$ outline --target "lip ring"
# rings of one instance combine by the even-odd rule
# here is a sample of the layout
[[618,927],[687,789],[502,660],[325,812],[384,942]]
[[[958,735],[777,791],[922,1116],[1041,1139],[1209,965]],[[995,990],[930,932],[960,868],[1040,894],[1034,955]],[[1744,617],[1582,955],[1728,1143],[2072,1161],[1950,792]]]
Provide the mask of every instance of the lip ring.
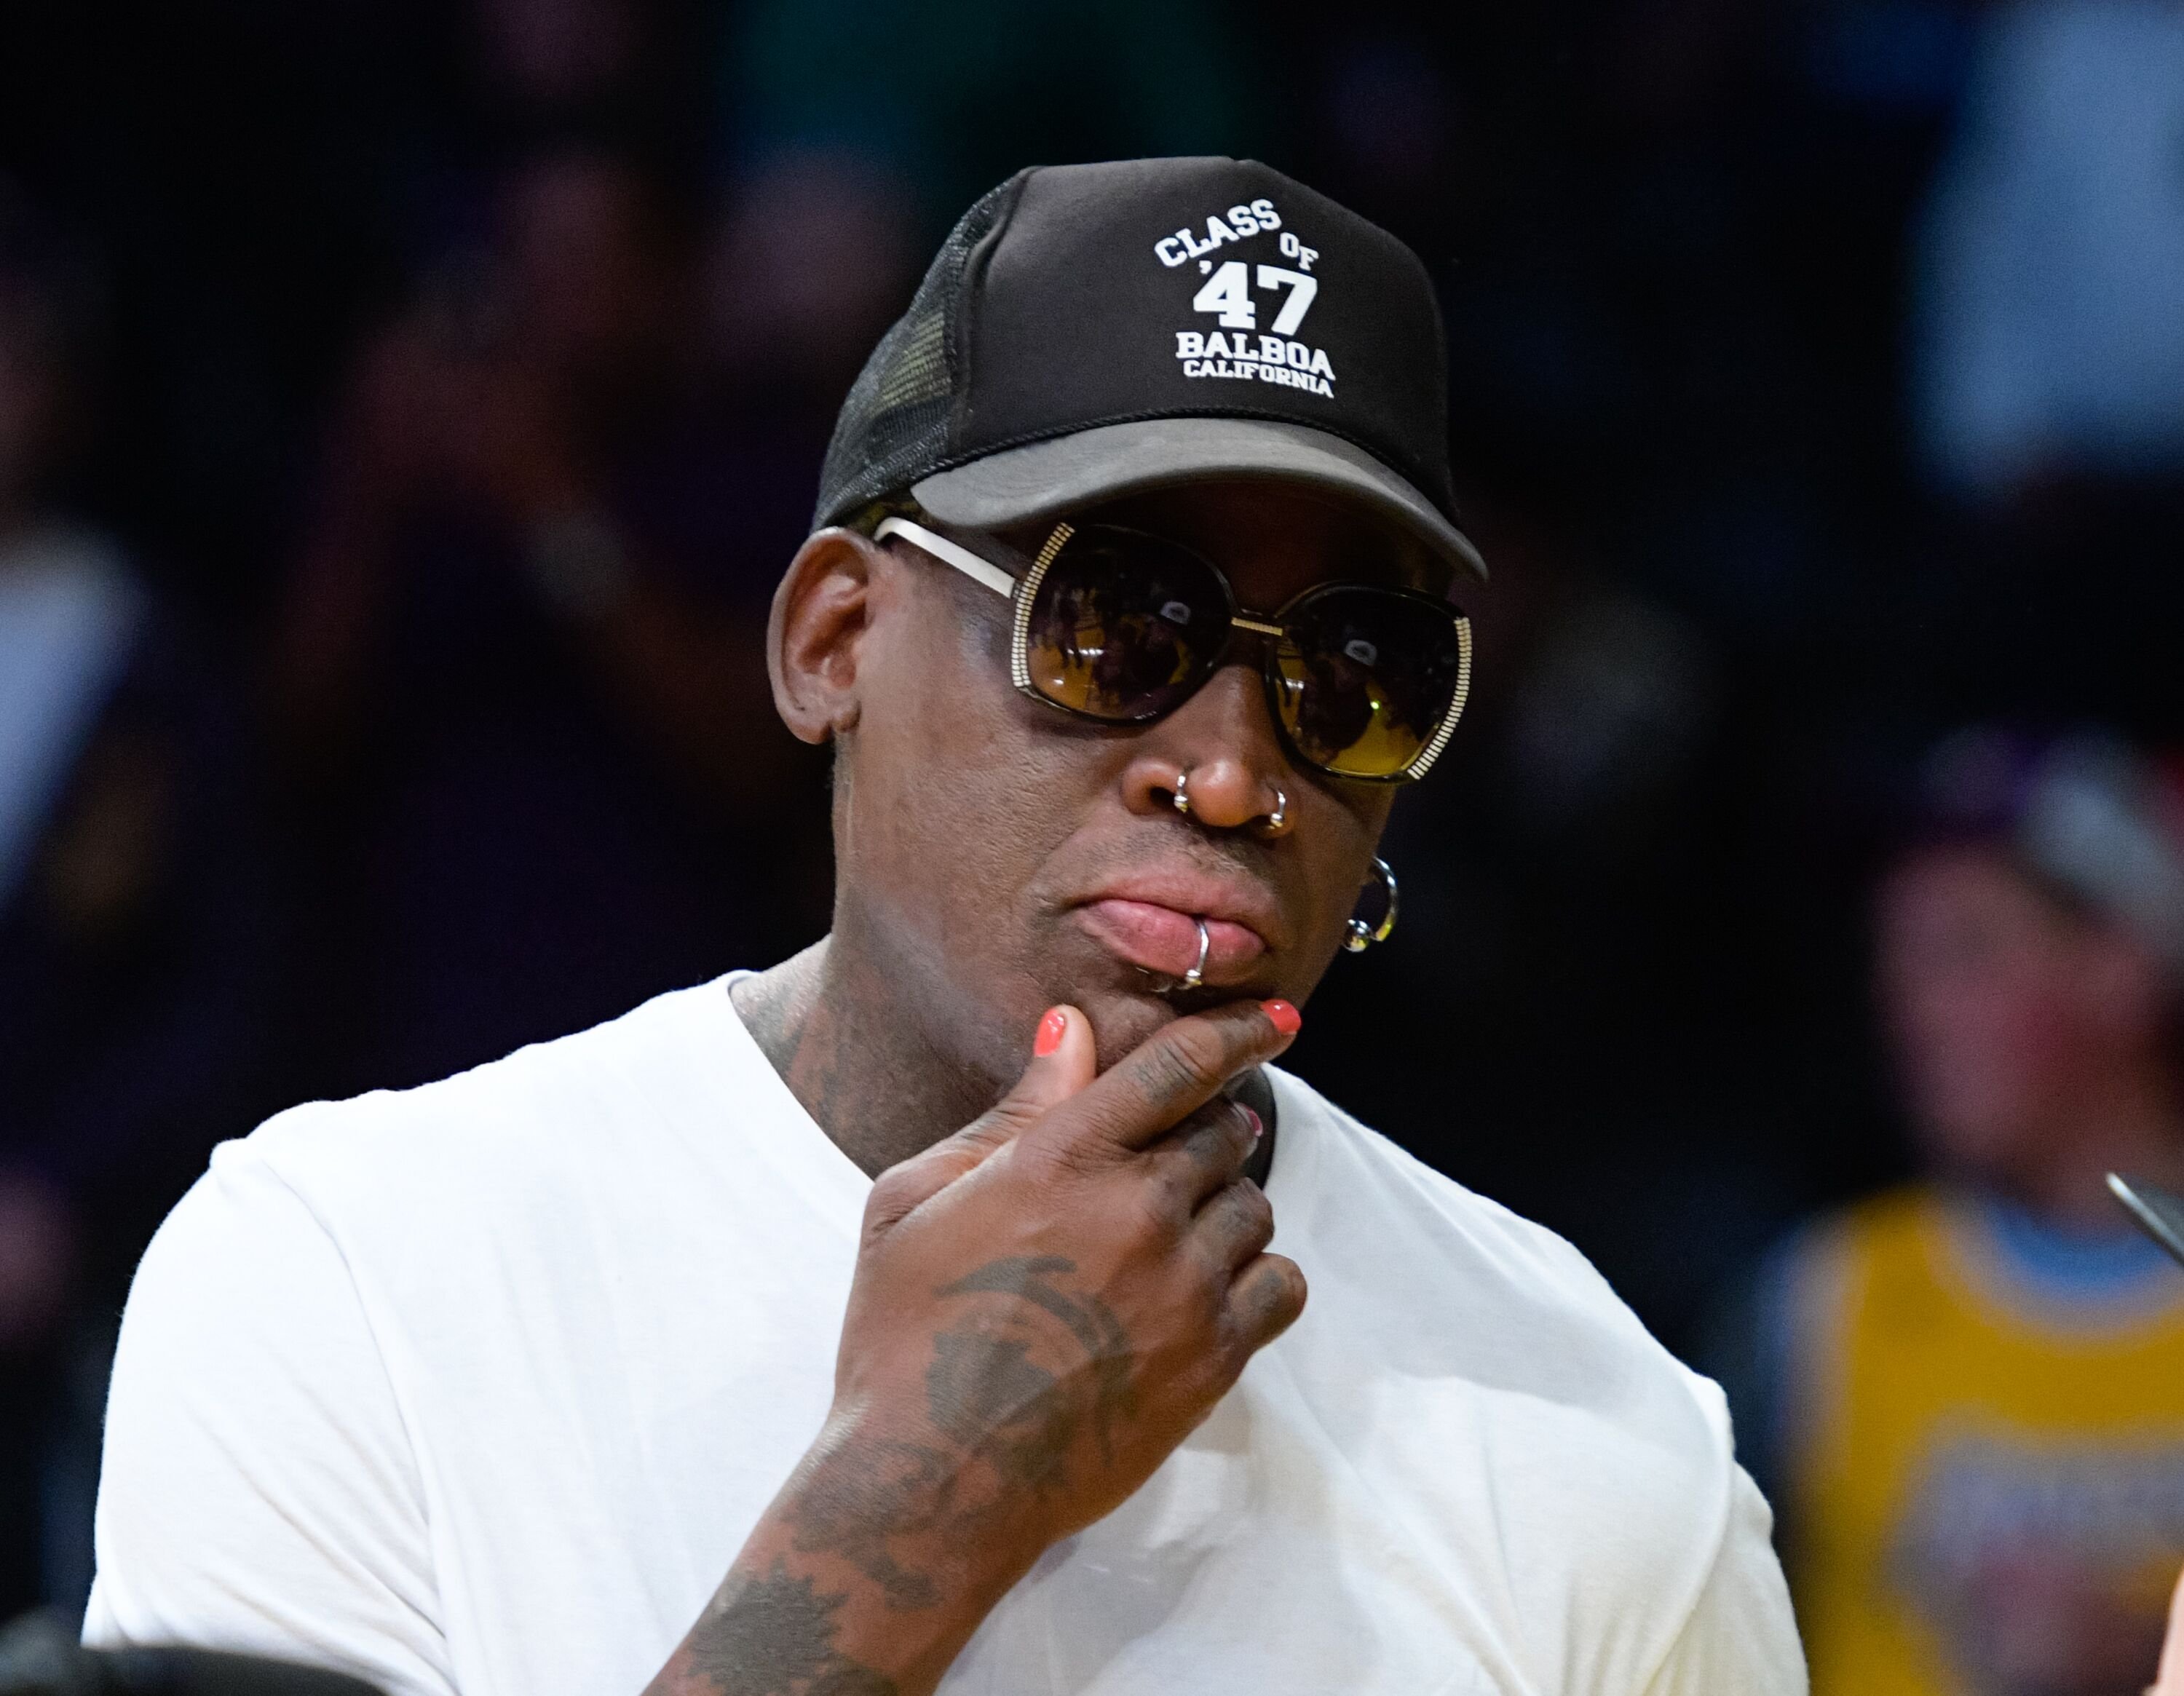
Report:
[[1197,927],[1199,948],[1196,961],[1180,980],[1180,987],[1184,989],[1195,989],[1201,985],[1210,952],[1210,934],[1203,916],[1194,915],[1194,921]]
[[[1190,875],[1186,867],[1183,875],[1157,876],[1139,871],[1057,902],[1057,910],[1094,911],[1112,904],[1166,909],[1169,915],[1195,926],[1202,921],[1211,931],[1216,926],[1242,933],[1246,956],[1274,950],[1273,932],[1280,927],[1282,915],[1274,892],[1256,881]],[[1209,973],[1216,964],[1209,947],[1206,965]],[[1179,968],[1165,975],[1180,977]],[[1213,937],[1227,945],[1223,934]]]

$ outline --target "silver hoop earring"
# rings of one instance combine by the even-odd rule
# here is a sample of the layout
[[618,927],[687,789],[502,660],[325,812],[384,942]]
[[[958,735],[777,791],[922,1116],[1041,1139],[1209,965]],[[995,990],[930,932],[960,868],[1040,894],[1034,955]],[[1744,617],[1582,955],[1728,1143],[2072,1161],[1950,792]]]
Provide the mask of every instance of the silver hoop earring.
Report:
[[1344,948],[1351,953],[1360,953],[1373,943],[1385,941],[1392,932],[1397,919],[1398,888],[1396,878],[1385,861],[1376,857],[1372,863],[1372,870],[1384,888],[1385,912],[1376,926],[1354,915],[1347,921]]
[[1173,788],[1172,798],[1173,808],[1179,813],[1188,815],[1191,809],[1187,793],[1187,784],[1190,773],[1188,770],[1179,770]]
[[1210,951],[1210,933],[1204,920],[1200,918],[1195,920],[1198,935],[1198,953],[1196,961],[1181,980],[1180,987],[1184,989],[1194,989],[1201,986]]
[[1276,803],[1273,810],[1261,818],[1255,828],[1262,836],[1269,839],[1278,837],[1286,833],[1291,823],[1287,814],[1288,801],[1285,792],[1278,784],[1275,787]]

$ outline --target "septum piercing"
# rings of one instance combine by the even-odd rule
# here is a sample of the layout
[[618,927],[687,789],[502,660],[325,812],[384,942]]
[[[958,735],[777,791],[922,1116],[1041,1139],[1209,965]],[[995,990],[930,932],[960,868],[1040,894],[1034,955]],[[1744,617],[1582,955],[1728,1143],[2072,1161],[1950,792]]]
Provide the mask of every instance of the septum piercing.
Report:
[[1195,917],[1198,937],[1198,953],[1196,961],[1181,979],[1179,987],[1185,989],[1194,989],[1201,986],[1210,951],[1210,936],[1205,920],[1201,917]]
[[[1288,800],[1285,790],[1275,785],[1276,803],[1273,810],[1256,820],[1253,827],[1269,840],[1284,834],[1290,825],[1287,814]],[[1189,769],[1179,769],[1172,792],[1172,805],[1179,813],[1189,816],[1193,809],[1188,796]]]

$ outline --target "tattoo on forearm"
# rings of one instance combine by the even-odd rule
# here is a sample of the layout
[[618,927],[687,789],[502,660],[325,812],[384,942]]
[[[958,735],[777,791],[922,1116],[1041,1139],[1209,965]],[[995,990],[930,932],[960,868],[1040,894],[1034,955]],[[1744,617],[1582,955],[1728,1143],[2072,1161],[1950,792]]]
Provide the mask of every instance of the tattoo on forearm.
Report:
[[691,1667],[724,1696],[897,1696],[895,1682],[838,1652],[833,1645],[839,1629],[834,1617],[848,1596],[820,1593],[811,1577],[792,1577],[778,1559],[764,1576],[733,1574],[690,1637],[688,1645]]
[[889,1606],[910,1610],[936,1605],[941,1598],[932,1576],[901,1565],[887,1548],[889,1538],[945,1528],[955,1493],[952,1458],[939,1449],[900,1443],[872,1444],[815,1472],[788,1509],[798,1552],[838,1554],[879,1585]]

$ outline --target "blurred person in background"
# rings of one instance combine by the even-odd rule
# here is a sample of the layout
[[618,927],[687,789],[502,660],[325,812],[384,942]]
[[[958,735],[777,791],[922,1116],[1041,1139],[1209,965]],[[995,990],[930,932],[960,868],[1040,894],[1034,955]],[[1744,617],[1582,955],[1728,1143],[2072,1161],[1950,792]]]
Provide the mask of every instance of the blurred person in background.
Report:
[[98,1357],[141,1246],[220,1136],[256,1103],[274,948],[239,725],[211,684],[200,648],[111,537],[72,512],[68,475],[89,427],[97,290],[92,275],[31,209],[0,181],[0,1618],[42,1599],[80,1609],[87,1585],[97,1392],[87,1457],[64,1397],[78,1354]]
[[2008,503],[2036,493],[2042,484],[2071,479],[2175,479],[2184,474],[2184,9],[2170,0],[2014,0],[1988,12],[1958,133],[1927,208],[1918,312],[1918,418],[1928,462],[1944,487],[1977,503]]
[[2171,0],[2013,0],[1983,14],[1958,130],[1930,197],[1916,244],[1910,353],[1912,425],[1944,516],[1941,602],[1925,607],[1928,654],[2004,710],[2098,717],[2170,737],[2182,735],[2172,634],[2184,620],[2184,580],[2174,565],[2184,542],[2184,9]]
[[2103,1182],[2111,1169],[2184,1185],[2184,1113],[2177,1041],[2184,979],[2184,793],[2161,769],[2103,737],[2031,737],[1981,729],[1951,737],[1930,758],[1919,831],[1881,882],[1877,909],[1877,993],[1930,1176],[1806,1230],[1763,1278],[1747,1370],[1730,1377],[1742,1452],[1777,1502],[1817,1691],[1865,1696],[2135,1696],[2153,1676],[2166,1597],[2184,1554],[2184,1291],[2173,1265],[2116,1209]]
[[[719,958],[783,948],[823,928],[827,894],[820,807],[776,804],[818,780],[772,713],[760,649],[776,561],[802,532],[790,509],[815,471],[824,437],[766,429],[768,401],[710,371],[693,234],[641,163],[612,146],[578,139],[537,147],[503,170],[486,242],[426,275],[413,308],[368,348],[338,415],[314,525],[281,623],[276,693],[292,784],[307,820],[318,981],[306,1018],[346,1046],[320,1059],[333,1077],[421,1081],[588,1023],[646,994],[703,976]],[[763,342],[781,328],[772,300],[749,288],[709,309]],[[751,830],[748,820],[785,815],[813,828]]]

